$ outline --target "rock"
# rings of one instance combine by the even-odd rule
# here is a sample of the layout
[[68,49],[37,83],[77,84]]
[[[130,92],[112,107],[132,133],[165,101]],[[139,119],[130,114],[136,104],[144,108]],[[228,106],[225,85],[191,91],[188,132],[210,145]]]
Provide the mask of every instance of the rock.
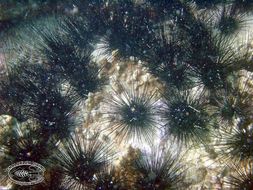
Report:
[[186,179],[186,183],[189,184],[194,185],[199,183],[205,180],[205,178],[207,174],[207,169],[204,167],[199,167],[201,168],[196,167],[189,169],[187,172]]

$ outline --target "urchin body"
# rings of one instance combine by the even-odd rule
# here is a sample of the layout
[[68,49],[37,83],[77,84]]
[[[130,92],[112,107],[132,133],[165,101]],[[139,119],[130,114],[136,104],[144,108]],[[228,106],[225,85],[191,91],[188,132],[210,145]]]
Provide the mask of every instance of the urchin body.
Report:
[[[157,103],[157,99],[155,97],[157,91],[148,92],[146,87],[143,89],[135,90],[119,84],[122,91],[122,95],[116,91],[112,91],[114,92],[108,96],[108,100],[106,102],[106,109],[108,110],[107,114],[106,121],[111,121],[108,129],[109,133],[119,132],[117,133],[115,138],[122,137],[124,141],[128,141],[132,139],[143,141],[150,142],[151,138],[155,135],[155,132],[158,126],[156,121],[157,109],[155,105]],[[146,93],[152,93],[149,95]]]

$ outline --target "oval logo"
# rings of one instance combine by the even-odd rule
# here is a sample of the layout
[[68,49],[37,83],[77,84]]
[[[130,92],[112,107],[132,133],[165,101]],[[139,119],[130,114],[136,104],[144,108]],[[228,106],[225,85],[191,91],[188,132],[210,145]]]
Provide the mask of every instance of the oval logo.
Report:
[[23,161],[10,165],[7,169],[8,175],[11,181],[16,184],[24,186],[32,185],[40,183],[44,180],[44,176],[45,168],[41,165],[35,162],[27,161]]

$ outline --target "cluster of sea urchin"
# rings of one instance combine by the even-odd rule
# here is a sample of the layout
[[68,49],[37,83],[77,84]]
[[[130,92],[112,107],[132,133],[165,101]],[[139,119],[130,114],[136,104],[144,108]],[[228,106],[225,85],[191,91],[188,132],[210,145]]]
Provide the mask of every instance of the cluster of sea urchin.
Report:
[[[134,189],[145,189],[156,190],[184,188],[184,176],[180,159],[163,150],[160,146],[151,148],[151,154],[143,154],[135,159],[131,169],[136,179],[124,186],[117,167],[111,167],[113,155],[111,151],[113,144],[106,145],[99,135],[92,139],[88,139],[76,132],[84,131],[80,126],[82,119],[79,112],[87,107],[78,108],[80,101],[86,102],[90,94],[103,90],[109,78],[96,57],[108,58],[113,57],[110,64],[113,68],[116,61],[139,60],[140,66],[161,84],[157,91],[149,82],[142,81],[142,86],[137,82],[130,87],[118,78],[117,82],[118,88],[112,88],[112,92],[106,99],[107,107],[102,115],[108,124],[106,130],[112,140],[116,139],[124,143],[128,141],[140,142],[145,148],[144,142],[161,144],[161,134],[166,134],[162,142],[172,138],[176,143],[190,149],[192,142],[196,145],[213,145],[212,140],[216,142],[220,160],[242,163],[252,161],[252,116],[250,111],[252,98],[251,91],[242,90],[240,85],[234,89],[234,84],[242,82],[238,72],[245,74],[245,70],[252,71],[252,62],[250,52],[247,45],[243,48],[236,48],[241,27],[246,26],[251,18],[252,2],[239,0],[223,1],[195,0],[191,1],[173,0],[118,1],[70,0],[63,14],[57,13],[50,19],[41,18],[37,21],[18,26],[5,34],[8,38],[7,42],[12,42],[10,35],[18,39],[13,50],[6,51],[7,73],[0,81],[0,113],[10,115],[27,126],[20,128],[19,127],[2,134],[9,136],[1,139],[0,147],[5,157],[13,162],[29,160],[44,164],[50,172],[49,177],[43,186],[33,188],[64,189],[116,189],[123,190],[127,187]],[[249,189],[253,187],[240,185],[252,182],[251,172],[245,170],[247,174],[229,179],[228,183],[236,189]],[[219,135],[220,139],[212,139],[210,133]],[[52,182],[55,174],[58,178],[59,185]],[[252,88],[249,78],[246,82],[248,88]],[[96,133],[104,135],[102,128]],[[11,52],[16,58],[10,59]],[[218,124],[215,129],[213,122]],[[19,188],[13,185],[13,189]],[[7,47],[12,47],[7,43]],[[28,30],[31,34],[27,35]]]

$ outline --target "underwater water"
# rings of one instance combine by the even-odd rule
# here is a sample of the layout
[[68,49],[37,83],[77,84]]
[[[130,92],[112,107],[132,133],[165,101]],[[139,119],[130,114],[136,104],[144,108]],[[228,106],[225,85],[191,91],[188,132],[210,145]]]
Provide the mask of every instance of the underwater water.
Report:
[[150,190],[253,190],[253,58],[253,25],[252,21],[253,1],[249,0],[63,0],[5,0],[0,3],[0,190]]

